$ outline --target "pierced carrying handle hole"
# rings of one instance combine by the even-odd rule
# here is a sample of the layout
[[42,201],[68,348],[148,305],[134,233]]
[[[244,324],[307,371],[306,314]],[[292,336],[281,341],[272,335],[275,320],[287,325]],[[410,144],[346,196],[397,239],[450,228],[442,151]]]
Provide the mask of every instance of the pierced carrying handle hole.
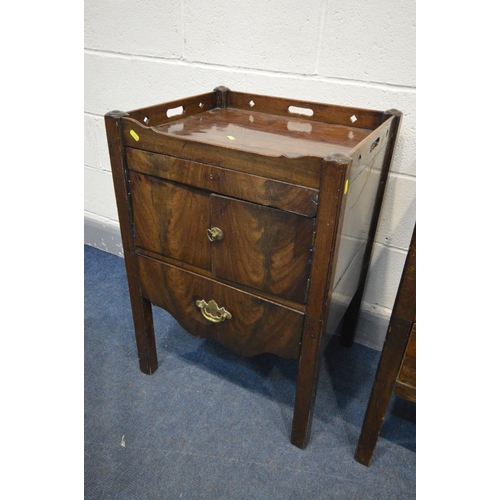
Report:
[[168,109],[166,113],[167,117],[169,118],[180,115],[184,113],[184,107],[182,106],[178,106],[180,107],[172,108]]
[[309,116],[309,117],[314,115],[314,111],[312,109],[294,106],[289,106],[288,108],[288,112],[292,114],[296,114],[305,116]]
[[378,145],[380,141],[380,138],[377,138],[372,144],[370,148],[370,152],[372,152]]

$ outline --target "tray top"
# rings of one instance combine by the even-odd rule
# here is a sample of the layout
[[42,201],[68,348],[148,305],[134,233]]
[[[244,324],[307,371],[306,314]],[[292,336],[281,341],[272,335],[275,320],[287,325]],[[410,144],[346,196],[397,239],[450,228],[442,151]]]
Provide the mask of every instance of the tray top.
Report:
[[372,132],[372,130],[324,123],[293,116],[288,117],[230,108],[217,108],[205,112],[196,114],[153,127],[160,132],[215,145],[264,155],[289,157],[312,156],[322,157],[334,153],[347,153]]

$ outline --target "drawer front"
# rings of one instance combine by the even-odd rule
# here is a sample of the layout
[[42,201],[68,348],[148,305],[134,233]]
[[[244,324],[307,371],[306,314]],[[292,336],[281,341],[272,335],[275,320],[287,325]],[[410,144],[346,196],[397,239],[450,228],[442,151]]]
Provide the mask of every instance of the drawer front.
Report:
[[318,202],[318,190],[243,172],[173,157],[130,148],[126,148],[127,162],[129,169],[135,171],[220,194],[313,217],[316,213]]
[[[154,304],[168,310],[184,329],[195,336],[215,339],[237,354],[245,356],[252,356],[267,352],[287,358],[298,358],[304,317],[301,313],[218,282],[158,261],[150,258],[138,256],[142,294]],[[218,312],[211,300],[215,302],[221,308]]]
[[134,220],[136,245],[141,247],[208,270],[210,269],[210,243],[205,232],[209,226],[210,197],[208,193],[185,186],[163,181],[150,176],[130,172],[132,204]]
[[211,226],[222,230],[223,238],[212,243],[212,270],[216,276],[301,303],[306,301],[307,281],[309,277],[314,228],[314,219],[267,207],[216,195],[211,196]]

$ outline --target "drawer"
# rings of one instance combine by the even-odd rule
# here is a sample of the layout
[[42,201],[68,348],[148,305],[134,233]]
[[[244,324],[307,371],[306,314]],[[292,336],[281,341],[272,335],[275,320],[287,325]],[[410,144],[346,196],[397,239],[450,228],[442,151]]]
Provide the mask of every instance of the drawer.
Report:
[[286,299],[302,303],[306,301],[307,282],[309,278],[315,219],[277,209],[218,195],[191,187],[166,181],[147,175],[130,172],[132,204],[134,217],[136,246],[211,271],[215,277],[253,288]]
[[[252,356],[267,352],[287,358],[298,358],[304,317],[302,313],[210,279],[159,261],[139,255],[138,260],[142,294],[154,304],[167,310],[185,330],[198,337],[215,339],[234,353],[245,356]],[[224,310],[217,310],[211,301]],[[225,310],[230,316],[224,318]]]
[[[208,191],[236,198],[301,214],[312,217],[316,214],[318,202],[318,190],[270,178],[197,162],[189,161],[179,158],[126,147],[127,162],[130,170],[158,177],[166,180],[191,186]],[[238,167],[234,163],[232,167]]]

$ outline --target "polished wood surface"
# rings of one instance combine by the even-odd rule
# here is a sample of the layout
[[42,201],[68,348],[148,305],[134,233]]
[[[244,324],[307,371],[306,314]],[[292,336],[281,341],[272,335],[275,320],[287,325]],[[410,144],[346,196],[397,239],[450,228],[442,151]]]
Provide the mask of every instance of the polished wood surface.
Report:
[[222,241],[213,243],[213,272],[217,276],[298,302],[305,303],[313,239],[314,220],[309,218],[275,209],[212,194],[211,203],[211,225],[221,229],[224,235]]
[[[184,329],[195,336],[215,339],[237,354],[244,356],[253,356],[264,352],[273,353],[286,358],[298,358],[304,315],[298,312],[267,301],[262,298],[198,275],[152,259],[140,256],[139,261],[142,293],[153,303],[169,311]],[[206,301],[215,300],[219,306],[225,307],[232,315],[231,319],[215,324],[205,319],[196,305],[196,301],[202,299]]]
[[[378,128],[385,120],[381,118],[381,113],[378,111],[354,107],[343,106],[281,97],[269,96],[230,91],[227,100],[227,107],[249,111],[260,112],[272,115],[279,115],[291,118],[296,117],[306,120],[335,125],[342,125],[350,127],[354,126],[358,128],[374,130]],[[312,111],[312,115],[310,117],[290,112],[290,106],[297,108],[302,108]]]
[[211,251],[210,242],[206,235],[206,231],[210,226],[210,194],[187,186],[163,181],[153,177],[131,172],[130,174],[132,199],[135,224],[136,242],[137,246],[151,250],[205,269],[210,269],[211,263]]
[[[155,371],[151,302],[167,310],[190,334],[218,340],[233,352],[247,356],[265,352],[298,359],[298,372],[291,442],[304,449],[309,439],[321,359],[328,340],[326,332],[331,308],[338,317],[347,309],[345,325],[353,336],[384,190],[400,122],[397,112],[384,112],[237,92],[219,86],[213,92],[123,113],[113,111],[106,116],[111,162],[122,232],[141,369]],[[345,292],[347,304],[341,308],[331,302],[332,290],[339,292]],[[353,246],[345,243],[349,239],[362,241]]]
[[[211,269],[214,276],[298,302],[305,303],[313,240],[314,219],[255,204],[213,194],[186,186],[164,181],[151,176],[130,172],[131,192],[135,223],[136,245],[140,247],[204,269]],[[213,227],[222,229],[223,240],[211,242],[207,235],[207,230]]]
[[[123,141],[127,147],[165,154],[196,162],[209,164],[264,177],[297,185],[318,189],[322,159],[318,157],[308,156],[296,158],[290,158],[282,156],[270,156],[197,141],[177,135],[161,133],[153,127],[147,127],[129,117],[123,117]],[[137,136],[137,141],[131,131]]]
[[126,148],[127,162],[131,170],[200,188],[205,190],[238,198],[267,206],[278,208],[312,217],[316,214],[318,199],[318,190],[274,180],[264,177],[241,172],[202,163],[189,161],[173,157],[130,148]]
[[329,289],[337,258],[335,251],[343,218],[342,209],[344,203],[343,189],[351,159],[345,155],[335,155],[325,158],[322,171],[322,188],[319,201],[314,252],[310,278],[310,289],[306,307],[306,321],[302,338],[297,385],[294,416],[292,426],[291,443],[302,449],[307,446],[310,435],[319,373],[322,355],[322,344],[326,330],[329,307]]
[[129,188],[128,172],[126,168],[124,146],[122,139],[123,129],[122,118],[126,115],[118,111],[108,113],[105,117],[105,123],[108,143],[108,147],[112,169],[113,181],[120,224],[120,228],[133,318],[140,368],[143,373],[150,374],[154,373],[158,367],[151,303],[143,296],[140,290],[138,265],[133,228],[133,218]]
[[[160,261],[208,278],[216,280],[229,286],[235,286],[235,283],[215,275],[211,270],[206,270],[189,264],[185,262],[173,259],[161,254],[156,253],[146,249],[137,249],[138,254]],[[299,303],[288,299],[246,286],[238,282],[237,286],[238,288],[251,294],[257,294],[268,301],[302,313],[305,313],[305,304]]]
[[320,157],[335,153],[347,153],[372,132],[372,130],[305,120],[298,116],[285,117],[277,115],[229,108],[230,109],[216,109],[177,120],[164,125],[158,125],[157,130],[166,134],[178,136],[204,143],[271,156],[284,156],[292,158],[310,155]]
[[[148,127],[152,127],[180,119],[179,116],[188,116],[199,113],[205,112],[206,110],[215,108],[217,104],[215,92],[211,92],[182,99],[144,108],[134,110],[127,113],[129,117]],[[169,112],[179,108],[183,110],[181,115],[168,116]]]
[[381,355],[354,458],[366,466],[370,464],[390,399],[393,393],[402,397],[406,397],[411,401],[416,401],[416,227],[412,237],[391,317],[383,349]]
[[[365,252],[368,247],[368,239],[372,222],[372,214],[376,203],[384,161],[386,145],[384,145],[370,163],[362,169],[357,169],[357,176],[351,175],[347,187],[347,191],[344,196],[345,207],[343,209],[344,217],[338,243],[338,257],[331,285],[330,296],[330,310],[328,332],[334,332],[340,324],[349,306],[360,287],[360,280],[366,260]],[[350,332],[354,335],[356,326],[352,326]],[[348,173],[352,173],[352,163]]]

